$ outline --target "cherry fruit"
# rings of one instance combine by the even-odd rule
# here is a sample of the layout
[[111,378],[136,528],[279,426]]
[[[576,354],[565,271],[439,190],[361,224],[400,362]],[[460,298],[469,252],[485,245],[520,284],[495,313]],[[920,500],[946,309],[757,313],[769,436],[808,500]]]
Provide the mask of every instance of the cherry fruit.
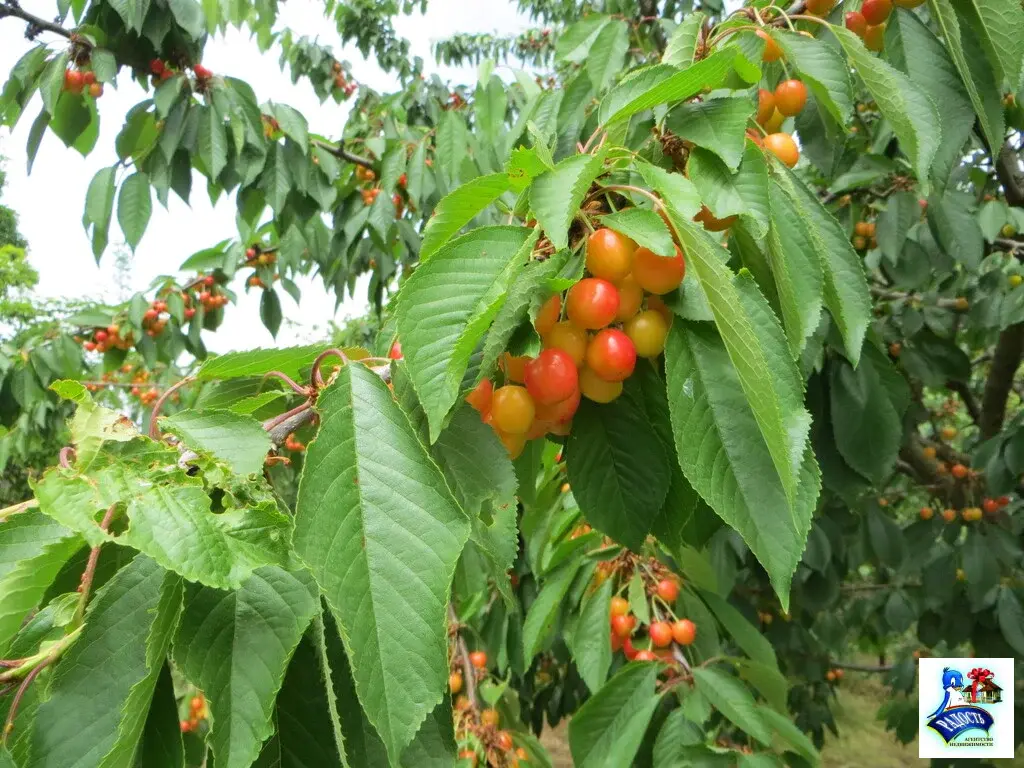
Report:
[[796,116],[804,107],[807,100],[807,87],[799,80],[792,79],[781,82],[777,87],[774,94],[777,111],[786,116]]
[[772,133],[764,138],[765,147],[769,150],[781,161],[790,168],[794,167],[797,163],[800,155],[798,147],[790,134],[784,133]]
[[558,349],[545,349],[534,359],[525,365],[525,385],[535,404],[549,406],[563,401],[570,397],[577,388],[578,382],[578,374],[576,365],[572,357],[565,351]]
[[628,238],[609,228],[601,228],[592,233],[587,240],[586,266],[593,276],[617,283],[629,274],[633,254],[637,246]]
[[673,633],[672,628],[667,622],[661,621],[654,621],[649,626],[648,633],[653,645],[660,648],[669,646],[673,640]]
[[559,294],[556,294],[551,297],[541,306],[534,324],[537,333],[542,337],[546,336],[554,327],[558,323],[561,311],[561,298]]
[[682,619],[673,623],[672,628],[673,638],[677,644],[687,646],[693,643],[696,635],[696,627],[694,623],[687,619]]
[[555,324],[553,328],[543,337],[545,349],[557,349],[566,352],[572,359],[577,367],[581,366],[584,362],[588,339],[586,332],[568,321],[562,321]]
[[623,388],[621,381],[614,382],[603,379],[589,368],[583,368],[579,374],[579,383],[581,394],[591,401],[604,404],[612,402],[621,395]]
[[[596,330],[605,327],[614,320],[619,309],[620,301],[618,291],[612,283],[600,278],[583,278],[570,288],[567,295],[567,313],[570,320],[580,328]],[[637,249],[638,253],[645,249]]]
[[664,318],[658,311],[650,309],[638,314],[625,324],[625,333],[633,343],[637,355],[641,357],[652,358],[657,356],[663,352],[669,328],[668,324]]
[[634,255],[633,268],[632,273],[638,284],[647,292],[659,295],[667,293],[678,287],[683,281],[685,274],[685,262],[682,252],[677,245],[674,256],[662,256],[642,247],[637,249]]
[[524,434],[529,430],[535,415],[535,404],[527,389],[517,385],[506,385],[494,391],[491,404],[491,414],[494,424],[501,432],[509,434]]
[[608,382],[621,382],[630,376],[635,368],[637,353],[636,348],[628,335],[617,329],[606,329],[597,333],[588,346],[586,356],[586,365],[598,376]]

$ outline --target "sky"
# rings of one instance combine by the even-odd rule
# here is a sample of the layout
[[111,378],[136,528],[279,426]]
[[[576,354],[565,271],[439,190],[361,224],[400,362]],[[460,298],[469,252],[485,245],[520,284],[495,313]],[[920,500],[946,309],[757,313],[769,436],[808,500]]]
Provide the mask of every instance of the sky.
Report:
[[[48,132],[29,176],[26,172],[25,150],[29,129],[42,104],[37,96],[28,107],[13,132],[0,128],[0,155],[6,157],[7,182],[2,201],[18,213],[20,231],[29,244],[29,260],[40,273],[39,294],[49,297],[88,298],[114,302],[128,298],[118,286],[114,249],[110,246],[97,267],[81,221],[87,187],[96,171],[117,161],[113,143],[129,108],[147,96],[123,71],[116,90],[108,87],[99,103],[101,122],[99,140],[91,154],[84,158]],[[125,280],[131,292],[145,289],[156,276],[172,273],[190,254],[236,235],[234,198],[230,194],[211,206],[204,184],[194,183],[190,208],[172,193],[167,210],[156,202],[145,236],[129,261],[130,271]],[[239,304],[229,308],[224,325],[215,333],[205,335],[207,346],[214,352],[294,344],[323,338],[328,320],[361,315],[368,307],[365,278],[336,311],[336,296],[327,293],[317,279],[301,280],[301,307],[280,291],[286,320],[275,341],[259,320],[259,290],[244,294],[239,276],[232,287],[239,293]],[[208,42],[202,62],[215,73],[248,80],[261,101],[270,99],[293,106],[306,116],[311,131],[327,136],[339,136],[350,106],[319,102],[309,84],[296,84],[279,68],[279,48],[264,53],[243,33],[231,31]],[[531,25],[509,0],[429,0],[426,13],[396,18],[397,33],[410,41],[412,53],[426,61],[426,71],[456,82],[475,83],[475,67],[454,68],[435,65],[430,45],[457,32],[515,34]],[[281,5],[279,25],[292,28],[297,38],[305,34],[335,47],[336,57],[350,61],[356,80],[385,93],[398,89],[398,81],[351,47],[340,48],[332,22],[323,21],[321,1],[289,0]],[[13,19],[0,20],[0,83],[31,44],[23,38],[24,24]],[[21,0],[23,9],[46,19],[56,16],[54,0]],[[59,46],[64,40],[52,34],[39,39]],[[121,235],[115,221],[111,226],[112,246]]]

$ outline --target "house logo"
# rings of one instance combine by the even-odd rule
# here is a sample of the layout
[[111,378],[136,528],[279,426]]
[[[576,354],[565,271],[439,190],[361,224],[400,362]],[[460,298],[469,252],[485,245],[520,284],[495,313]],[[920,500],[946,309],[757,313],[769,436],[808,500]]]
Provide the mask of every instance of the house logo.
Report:
[[939,659],[925,658],[919,662],[919,705],[922,718],[919,756],[923,758],[950,756],[988,758],[1013,757],[1013,659]]

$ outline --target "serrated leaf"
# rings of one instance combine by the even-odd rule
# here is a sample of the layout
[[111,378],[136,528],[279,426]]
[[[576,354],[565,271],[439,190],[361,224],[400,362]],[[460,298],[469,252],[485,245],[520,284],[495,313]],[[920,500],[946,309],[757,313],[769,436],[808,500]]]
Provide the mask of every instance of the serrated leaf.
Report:
[[969,0],[959,5],[968,22],[973,28],[999,80],[1008,82],[1012,92],[1020,86],[1022,68],[1024,64],[1024,8],[1012,0]]
[[591,48],[598,35],[610,20],[608,16],[597,14],[592,14],[571,24],[567,25],[558,38],[555,45],[555,57],[557,61],[564,61],[576,63],[584,63]]
[[700,595],[718,621],[743,651],[753,660],[767,666],[777,668],[776,654],[771,644],[757,628],[752,624],[734,607],[718,595],[702,590]]
[[0,654],[5,653],[9,642],[19,630],[26,616],[37,607],[51,583],[71,556],[84,545],[81,538],[33,508],[13,516],[0,524]]
[[1024,609],[1020,601],[1009,586],[1001,586],[997,603],[997,612],[1000,629],[1006,641],[1018,653],[1024,653]]
[[903,151],[910,160],[923,190],[927,193],[930,168],[940,144],[940,119],[937,107],[928,95],[922,91],[904,74],[870,53],[858,36],[843,27],[831,26],[831,30],[841,44],[849,59],[877,104],[882,115],[889,121]]
[[833,359],[830,369],[830,391],[832,424],[837,448],[849,466],[878,484],[891,474],[902,442],[902,414],[898,412],[889,397],[871,359],[865,360],[855,369],[840,359]]
[[653,714],[661,699],[656,689],[656,680],[663,666],[655,662],[634,662],[624,667],[576,712],[569,723],[569,741],[574,765],[578,768],[618,768],[631,765]]
[[772,30],[772,37],[783,51],[792,76],[794,71],[799,74],[799,80],[805,84],[813,95],[816,106],[830,117],[830,121],[842,130],[853,111],[854,93],[848,66],[835,46],[822,39],[802,35],[782,30]]
[[709,700],[713,706],[742,731],[766,745],[771,744],[771,731],[764,722],[751,694],[745,686],[735,678],[712,667],[696,667],[692,671],[697,690]]
[[926,214],[929,227],[936,240],[949,257],[970,269],[977,269],[981,262],[984,252],[984,240],[981,228],[971,210],[974,204],[973,196],[948,189],[945,194],[940,195],[936,194],[929,198]]
[[276,214],[280,213],[292,188],[293,181],[286,154],[283,147],[279,144],[272,144],[268,152],[267,159],[259,181],[259,187],[263,192],[267,202]]
[[795,174],[775,163],[773,167],[774,177],[790,197],[807,229],[819,256],[823,279],[824,301],[840,331],[847,357],[855,366],[859,360],[864,337],[871,318],[872,306],[862,261],[854,249],[842,225],[823,207],[815,194]]
[[497,173],[479,177],[459,187],[441,199],[431,214],[423,233],[423,239],[420,249],[420,263],[425,262],[454,236],[477,215],[510,188],[509,176],[505,173]]
[[[206,381],[220,379],[232,379],[253,376],[261,376],[271,371],[279,371],[294,379],[299,379],[310,367],[319,354],[329,348],[324,344],[311,345],[274,349],[257,349],[241,352],[232,352],[206,360],[202,365],[196,375],[197,379]],[[349,348],[345,348],[346,355],[351,359],[360,359],[359,351]]]
[[260,314],[261,320],[273,337],[276,337],[283,319],[283,313],[279,296],[275,290],[271,289],[266,289],[262,291],[260,306]]
[[[770,222],[768,172],[764,156],[751,141],[746,143],[742,164],[734,175],[716,155],[698,147],[691,152],[687,167],[690,179],[699,192],[702,203],[719,219],[738,214],[751,228],[754,235],[760,239],[767,233]],[[685,216],[687,211],[679,210]]]
[[625,21],[620,19],[611,19],[600,30],[594,39],[586,59],[587,73],[595,90],[599,92],[609,85],[618,73],[622,71],[627,50],[629,46],[629,28]]
[[[141,736],[154,689],[182,607],[182,583],[180,577],[166,571],[149,558],[140,554],[99,590],[91,604],[81,637],[68,649],[54,671],[47,698],[37,709],[32,734],[32,765],[42,768],[81,768],[131,766],[135,750]],[[97,685],[97,670],[103,670],[103,685]]]
[[686,102],[671,111],[666,119],[666,126],[681,139],[687,140],[716,154],[733,173],[737,170],[743,155],[746,138],[744,130],[755,109],[753,101],[748,96],[729,96],[696,102]]
[[468,143],[468,131],[462,115],[458,112],[453,110],[445,112],[440,120],[435,145],[436,170],[443,173],[449,186],[456,183],[459,176],[459,169],[466,154]]
[[805,450],[794,503],[790,503],[742,388],[721,339],[710,329],[697,324],[675,323],[670,332],[665,354],[669,405],[678,461],[688,481],[726,523],[737,530],[766,570],[784,607],[788,606],[789,584],[804,549],[820,484],[820,475],[809,445]]
[[637,384],[627,379],[622,396],[607,404],[600,404],[584,399],[573,420],[573,427],[565,447],[568,477],[574,496],[587,520],[597,529],[634,551],[639,551],[664,501],[670,485],[670,458],[648,419]]
[[[886,49],[893,64],[903,70],[941,106],[942,144],[936,158],[936,169],[943,169],[943,183],[960,159],[963,147],[973,127],[973,116],[977,115],[982,131],[992,147],[1002,146],[1005,127],[999,86],[991,69],[979,50],[968,56],[958,14],[950,0],[933,0],[931,6],[933,19],[948,43],[944,47],[917,15],[908,11],[896,11],[886,27]],[[975,48],[973,38],[971,48]]]
[[584,598],[576,625],[570,640],[572,654],[577,670],[592,694],[596,694],[605,682],[612,659],[612,652],[609,635],[610,600],[612,595],[613,581],[606,579],[597,589]]
[[603,168],[604,154],[600,152],[594,155],[575,155],[561,161],[552,169],[535,178],[529,188],[531,210],[554,246],[559,249],[567,247],[569,227],[578,211],[588,190]]
[[522,227],[485,227],[467,233],[437,251],[429,261],[419,266],[403,285],[398,297],[397,314],[398,335],[405,353],[405,361],[420,401],[427,413],[431,441],[436,440],[446,416],[455,402],[472,352],[505,301],[507,291],[526,260],[532,231]]
[[98,259],[106,247],[110,222],[112,216],[115,193],[116,165],[99,170],[95,175],[89,185],[86,196],[85,210],[83,218],[83,225],[91,238],[94,257]]
[[579,568],[579,561],[567,563],[548,576],[528,611],[522,629],[523,655],[524,662],[529,666],[532,662],[534,657],[542,650],[552,631],[563,606],[563,602]]
[[189,586],[186,603],[174,642],[174,659],[181,671],[205,693],[211,713],[213,726],[209,739],[218,765],[241,768],[251,765],[260,751],[262,742],[274,732],[271,721],[276,697],[292,654],[319,608],[315,585],[308,573],[301,571],[290,572],[276,566],[257,569],[237,590],[228,592],[199,586]]
[[664,222],[653,210],[631,207],[601,217],[601,224],[634,240],[638,245],[646,248],[659,255],[672,256],[675,252],[672,236]]
[[178,436],[185,445],[196,451],[207,453],[228,464],[236,474],[245,475],[261,472],[267,452],[271,449],[270,437],[260,423],[249,417],[222,410],[205,411],[185,410],[161,419],[161,425],[168,431]]
[[726,47],[682,70],[653,82],[640,77],[623,81],[604,97],[600,111],[601,122],[606,126],[611,126],[637,113],[665,103],[685,101],[707,89],[717,88],[734,72],[747,82],[757,82],[760,78],[760,67],[750,62],[736,47]]
[[144,172],[136,172],[123,181],[118,197],[118,221],[128,244],[133,250],[137,247],[148,225],[152,209],[152,205],[149,179]]
[[668,40],[662,59],[662,64],[668,64],[683,68],[692,65],[699,33],[707,17],[705,13],[696,11],[685,15],[681,23],[676,26]]
[[299,112],[290,106],[279,104],[273,104],[272,108],[273,114],[280,126],[281,131],[297,145],[303,154],[307,154],[309,145],[308,130],[308,125],[305,117]]
[[758,712],[765,725],[785,740],[795,751],[806,759],[811,764],[817,764],[820,759],[819,754],[811,741],[793,722],[789,716],[762,705],[758,707]]
[[43,101],[44,107],[49,114],[54,115],[59,100],[63,92],[64,76],[69,60],[68,51],[62,51],[47,63],[38,80],[39,91]]
[[394,760],[412,740],[423,721],[443,697],[448,675],[445,611],[455,563],[470,533],[469,521],[452,496],[442,476],[382,380],[362,366],[343,366],[335,382],[320,392],[317,405],[322,421],[317,435],[308,448],[298,494],[294,543],[297,554],[308,564],[342,631],[359,699]]
[[135,758],[134,768],[148,768],[152,766],[166,766],[170,768],[181,768],[185,763],[185,756],[170,666],[164,663],[158,676],[142,736]]
[[[216,181],[227,164],[228,152],[228,140],[223,118],[212,105],[199,108],[197,147],[199,156],[208,171],[210,180]],[[268,193],[268,201],[271,199]]]

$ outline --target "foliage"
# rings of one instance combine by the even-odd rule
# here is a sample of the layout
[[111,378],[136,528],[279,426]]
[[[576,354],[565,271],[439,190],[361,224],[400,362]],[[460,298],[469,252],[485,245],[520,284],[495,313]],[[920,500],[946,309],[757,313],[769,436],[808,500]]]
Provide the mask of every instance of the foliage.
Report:
[[[831,708],[853,652],[872,652],[891,695],[880,716],[903,742],[912,739],[917,655],[1024,655],[1021,405],[1016,377],[1024,352],[1021,6],[902,2],[882,27],[845,29],[846,7],[750,5],[727,15],[713,4],[687,14],[677,2],[519,2],[541,28],[515,39],[458,35],[435,46],[443,62],[478,62],[477,83],[451,86],[422,72],[393,23],[423,2],[326,2],[339,36],[397,75],[400,91],[371,91],[327,46],[278,28],[277,3],[91,0],[60,5],[56,23],[3,1],[0,19],[27,22],[30,42],[0,95],[0,120],[11,127],[39,105],[27,151],[31,162],[47,130],[84,155],[96,147],[104,87],[132,76],[151,92],[129,112],[114,144],[120,159],[90,183],[82,218],[96,259],[105,255],[114,218],[130,248],[142,241],[155,204],[192,196],[194,180],[236,201],[238,235],[189,256],[178,270],[117,306],[88,305],[0,349],[0,465],[46,455],[49,470],[28,473],[32,494],[0,511],[0,686],[4,765],[452,765],[549,765],[537,734],[571,715],[568,741],[577,765],[812,764],[835,721]],[[297,276],[318,275],[340,301],[368,273],[372,314],[334,330],[335,343],[208,356],[205,344],[241,291],[261,291],[260,320],[275,335],[283,320],[279,289],[300,300]],[[246,29],[322,100],[355,98],[340,138],[311,135],[305,115],[201,64],[204,45],[231,25]],[[495,58],[531,65],[499,78]]]

